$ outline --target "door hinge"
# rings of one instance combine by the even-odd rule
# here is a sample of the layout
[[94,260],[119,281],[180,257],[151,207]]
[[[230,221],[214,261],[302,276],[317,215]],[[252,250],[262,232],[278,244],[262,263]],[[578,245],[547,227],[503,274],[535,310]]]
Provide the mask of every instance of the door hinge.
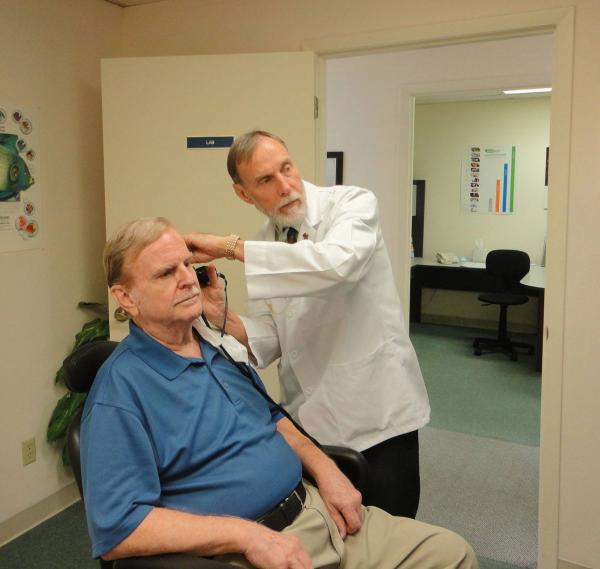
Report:
[[316,120],[319,116],[319,100],[317,96],[314,96],[314,117]]

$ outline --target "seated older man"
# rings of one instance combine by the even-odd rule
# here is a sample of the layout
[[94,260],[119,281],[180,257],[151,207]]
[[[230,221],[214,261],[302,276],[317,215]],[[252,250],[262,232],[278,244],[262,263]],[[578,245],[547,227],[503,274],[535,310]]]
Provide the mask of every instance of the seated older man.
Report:
[[[108,285],[117,303],[131,316],[130,332],[101,368],[85,404],[81,436],[82,476],[93,554],[107,559],[175,552],[218,557],[238,566],[270,569],[347,568],[477,568],[477,562],[469,545],[452,532],[405,518],[392,517],[380,509],[361,507],[361,496],[333,462],[260,395],[247,376],[261,382],[247,363],[247,351],[231,337],[221,336],[202,324],[203,298],[184,238],[163,218],[133,220],[117,232],[105,246],[104,261]],[[272,513],[281,502],[296,504],[295,518],[284,522]],[[302,467],[313,476],[317,488],[302,480]],[[215,289],[216,273],[211,267],[211,283]]]

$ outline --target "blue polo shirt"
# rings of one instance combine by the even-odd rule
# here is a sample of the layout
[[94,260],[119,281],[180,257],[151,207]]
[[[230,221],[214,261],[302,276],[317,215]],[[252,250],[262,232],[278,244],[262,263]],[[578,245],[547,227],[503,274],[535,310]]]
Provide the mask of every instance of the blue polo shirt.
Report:
[[294,489],[302,476],[299,459],[276,429],[276,422],[283,416],[259,395],[248,379],[213,346],[201,339],[202,358],[186,358],[176,354],[131,323],[130,332],[100,369],[85,403],[81,429],[81,465],[88,527],[92,542],[93,555],[97,557],[112,549],[130,534],[153,508],[158,506],[198,514],[230,515],[255,519],[272,508]]

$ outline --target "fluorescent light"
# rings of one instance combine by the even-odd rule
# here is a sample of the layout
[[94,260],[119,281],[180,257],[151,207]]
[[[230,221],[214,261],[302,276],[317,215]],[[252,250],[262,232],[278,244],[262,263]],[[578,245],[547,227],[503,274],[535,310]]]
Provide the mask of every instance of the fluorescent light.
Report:
[[518,94],[539,93],[552,92],[552,87],[545,87],[543,88],[536,88],[522,89],[508,90],[504,90],[503,93],[508,95],[513,94]]

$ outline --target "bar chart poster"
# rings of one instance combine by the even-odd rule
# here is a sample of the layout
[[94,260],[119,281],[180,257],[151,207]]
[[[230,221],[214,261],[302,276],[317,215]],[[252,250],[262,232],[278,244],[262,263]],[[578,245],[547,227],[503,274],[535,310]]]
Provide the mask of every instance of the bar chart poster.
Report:
[[478,146],[474,145],[466,149],[463,161],[461,192],[461,203],[463,212],[500,215],[515,214],[515,179],[516,147],[507,145],[490,147]]

